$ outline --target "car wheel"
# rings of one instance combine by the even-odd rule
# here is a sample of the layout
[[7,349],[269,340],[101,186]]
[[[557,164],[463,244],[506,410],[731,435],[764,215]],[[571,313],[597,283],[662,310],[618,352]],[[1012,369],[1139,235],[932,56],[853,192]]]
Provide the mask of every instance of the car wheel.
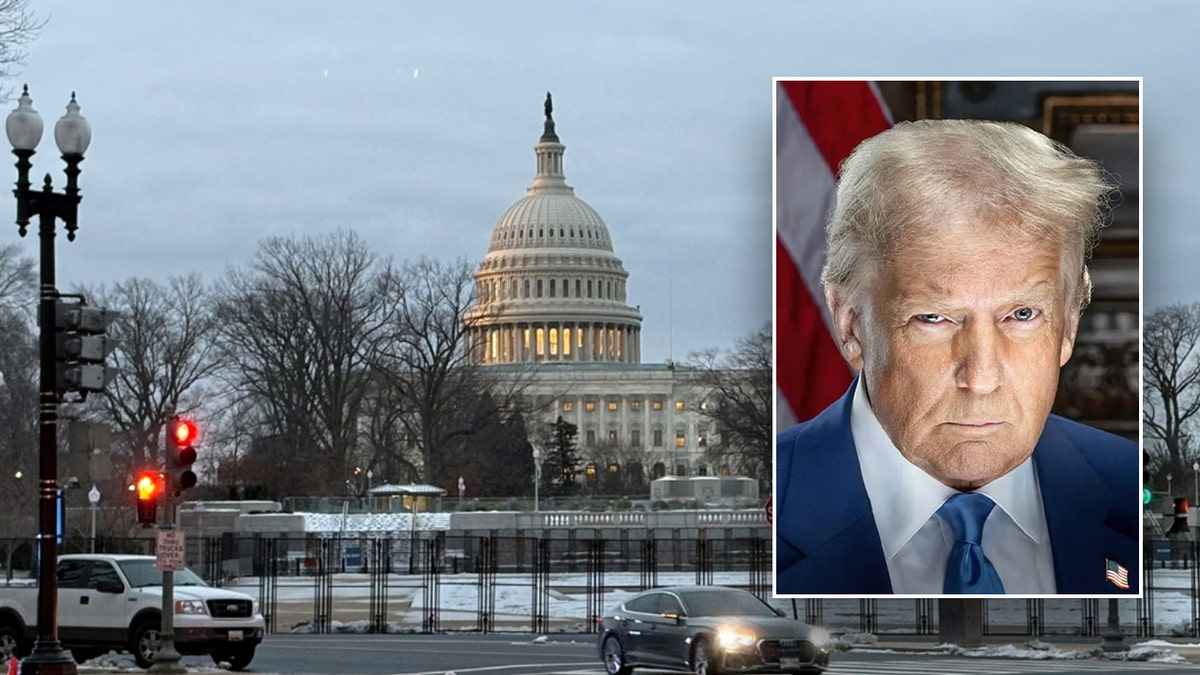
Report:
[[138,666],[144,669],[150,668],[154,663],[154,658],[161,644],[160,623],[158,619],[145,621],[136,627],[132,636],[130,649]]
[[0,624],[0,664],[4,664],[6,668],[8,660],[15,657],[21,657],[24,653],[24,647],[20,630],[18,627],[10,623]]
[[247,667],[252,660],[255,654],[256,645],[248,645],[232,651],[212,653],[213,662],[219,665],[224,662],[229,664],[229,669],[235,671],[240,671]]
[[721,671],[715,659],[716,655],[712,650],[707,641],[701,638],[695,641],[692,654],[692,672],[696,675],[721,675]]
[[633,669],[625,663],[625,659],[622,646],[617,637],[609,635],[604,641],[602,651],[602,655],[605,671],[609,675],[629,675]]

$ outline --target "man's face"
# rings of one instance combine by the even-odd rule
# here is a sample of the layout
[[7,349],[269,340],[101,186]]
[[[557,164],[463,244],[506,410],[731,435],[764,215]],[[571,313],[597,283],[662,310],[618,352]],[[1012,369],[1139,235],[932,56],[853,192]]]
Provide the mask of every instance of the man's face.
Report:
[[867,274],[861,292],[838,300],[829,296],[846,357],[862,371],[872,408],[891,440],[908,460],[945,484],[964,491],[980,487],[1008,473],[1031,455],[1054,401],[1059,370],[1071,354],[1077,323],[1074,313],[1068,314],[1060,251],[1052,245],[1001,240],[956,226],[918,236],[882,267]]

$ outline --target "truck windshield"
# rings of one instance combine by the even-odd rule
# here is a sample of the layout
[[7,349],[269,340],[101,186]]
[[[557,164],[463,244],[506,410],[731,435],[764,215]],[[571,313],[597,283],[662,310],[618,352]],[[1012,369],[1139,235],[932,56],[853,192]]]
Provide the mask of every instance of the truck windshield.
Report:
[[[128,560],[119,561],[118,565],[133,588],[162,585],[162,572],[156,569],[154,559]],[[205,582],[189,569],[185,569],[174,573],[174,586],[208,586]]]

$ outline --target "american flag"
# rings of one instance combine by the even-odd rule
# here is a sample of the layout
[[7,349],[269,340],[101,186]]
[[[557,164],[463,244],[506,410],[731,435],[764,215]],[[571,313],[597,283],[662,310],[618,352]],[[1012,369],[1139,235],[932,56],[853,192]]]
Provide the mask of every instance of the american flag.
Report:
[[854,375],[839,354],[832,331],[819,278],[826,258],[824,229],[835,202],[837,167],[860,142],[889,128],[889,114],[872,83],[861,81],[778,81],[776,96],[776,382],[777,393],[776,424],[779,429],[814,417],[844,393]]
[[1123,566],[1109,559],[1106,559],[1106,579],[1122,590],[1129,590],[1129,585],[1128,570]]

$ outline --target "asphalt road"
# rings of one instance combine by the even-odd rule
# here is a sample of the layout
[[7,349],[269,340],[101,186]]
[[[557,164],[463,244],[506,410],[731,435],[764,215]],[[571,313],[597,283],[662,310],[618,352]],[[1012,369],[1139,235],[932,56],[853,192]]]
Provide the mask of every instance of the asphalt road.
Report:
[[[592,635],[556,635],[537,643],[529,634],[371,635],[321,635],[279,634],[268,636],[247,672],[299,675],[359,674],[364,675],[459,675],[604,675]],[[856,651],[834,655],[829,672],[862,675],[1007,675],[1079,673],[1126,673],[1142,675],[1200,675],[1200,667],[1194,664],[1126,663],[1097,660],[1067,661],[1039,661],[969,658],[940,655]],[[638,670],[636,675],[658,675],[658,671]]]

